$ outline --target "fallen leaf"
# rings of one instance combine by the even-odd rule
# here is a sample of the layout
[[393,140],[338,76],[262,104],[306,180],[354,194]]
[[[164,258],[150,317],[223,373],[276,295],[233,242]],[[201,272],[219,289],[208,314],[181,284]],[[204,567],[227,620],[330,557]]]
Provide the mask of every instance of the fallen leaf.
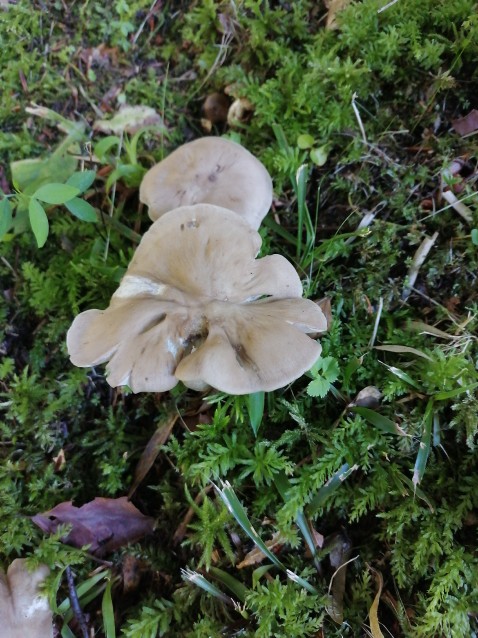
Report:
[[351,552],[351,542],[345,534],[339,532],[327,538],[325,547],[330,549],[329,559],[331,566],[336,569],[329,584],[329,598],[330,602],[326,607],[327,612],[335,622],[342,625],[343,619],[343,601],[345,590],[347,565]]
[[138,589],[143,576],[148,570],[147,563],[131,554],[127,554],[123,558],[121,567],[122,571],[123,585],[123,593],[130,593]]
[[173,414],[165,421],[160,424],[147,444],[135,469],[135,471],[133,483],[128,494],[128,499],[132,496],[151,468],[156,459],[162,445],[167,441],[176,422],[179,416],[178,414]]
[[478,130],[478,109],[474,109],[463,117],[453,120],[452,121],[452,125],[455,131],[461,136],[465,136]]
[[52,612],[49,606],[47,596],[39,592],[39,586],[49,573],[48,566],[40,565],[35,571],[28,571],[25,559],[15,559],[8,568],[6,575],[0,569],[0,635],[6,638],[48,638],[53,637]]
[[[238,569],[241,569],[245,567],[255,565],[262,562],[267,556],[256,546],[249,552],[248,552],[244,558],[237,566]],[[268,549],[273,550],[276,548],[281,547],[286,543],[286,538],[279,532],[275,532],[270,540],[266,541],[265,544]]]
[[338,13],[344,10],[351,2],[351,0],[329,0],[325,2],[325,4],[328,10],[326,21],[326,28],[332,30],[338,28],[337,17]]
[[144,536],[153,532],[154,526],[154,519],[144,515],[125,497],[114,499],[96,497],[94,500],[79,507],[74,506],[71,501],[62,503],[50,510],[32,517],[32,521],[46,533],[55,533],[60,526],[72,526],[70,530],[62,540],[64,543],[77,547],[89,546],[89,552],[98,556],[107,554],[129,543],[137,541]]
[[124,132],[126,133],[133,134],[145,127],[157,127],[164,128],[162,118],[153,108],[146,106],[131,106],[125,105],[110,120],[96,120],[93,125],[94,130],[105,133],[118,135]]
[[380,628],[378,617],[378,607],[380,599],[382,589],[383,585],[383,579],[381,573],[374,569],[370,568],[376,576],[378,583],[378,590],[376,595],[373,601],[369,611],[370,627],[371,633],[373,638],[385,638]]

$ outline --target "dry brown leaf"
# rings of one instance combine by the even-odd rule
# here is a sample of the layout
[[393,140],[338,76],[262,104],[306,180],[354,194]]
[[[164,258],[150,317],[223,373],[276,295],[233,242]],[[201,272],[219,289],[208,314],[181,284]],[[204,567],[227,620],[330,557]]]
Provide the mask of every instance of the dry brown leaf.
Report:
[[122,132],[133,134],[143,128],[152,126],[164,128],[163,122],[161,117],[153,108],[146,106],[134,106],[124,105],[110,120],[96,120],[93,125],[93,129],[104,133],[120,135]]
[[[265,554],[258,548],[254,547],[237,566],[238,569],[240,569],[260,563],[266,558]],[[275,532],[270,540],[265,542],[266,547],[270,550],[274,550],[275,548],[283,546],[286,542],[286,538],[279,532]]]
[[133,483],[128,494],[128,499],[132,496],[151,468],[155,461],[162,445],[167,441],[176,422],[179,416],[178,414],[174,414],[160,424],[146,446],[136,467],[134,477]]
[[474,109],[463,117],[458,119],[452,120],[452,125],[454,129],[459,135],[464,136],[468,135],[471,133],[478,131],[478,109]]
[[346,583],[346,575],[347,563],[350,557],[351,551],[351,543],[347,536],[340,532],[333,535],[326,540],[326,546],[331,547],[329,558],[331,566],[335,569],[329,587],[330,601],[326,608],[327,612],[335,622],[342,625],[343,619],[343,601]]
[[380,628],[378,617],[378,608],[383,585],[383,580],[382,576],[380,572],[374,569],[370,568],[374,573],[376,577],[378,584],[378,590],[376,595],[373,601],[369,611],[370,627],[371,633],[373,638],[385,638]]
[[25,559],[15,559],[8,568],[6,575],[0,570],[0,635],[6,638],[48,638],[53,637],[52,612],[49,606],[47,597],[39,591],[39,585],[49,573],[48,567],[41,565],[34,571],[27,570]]
[[78,547],[89,546],[90,553],[101,556],[113,551],[129,543],[134,542],[153,531],[154,527],[154,519],[144,515],[125,497],[114,499],[98,497],[80,507],[75,507],[71,501],[62,503],[47,512],[33,516],[32,521],[47,533],[55,533],[61,525],[72,526],[70,532],[61,540],[66,543]]
[[326,21],[326,28],[332,30],[338,28],[337,19],[337,14],[343,10],[350,4],[352,0],[329,0],[325,2],[325,4],[328,10]]

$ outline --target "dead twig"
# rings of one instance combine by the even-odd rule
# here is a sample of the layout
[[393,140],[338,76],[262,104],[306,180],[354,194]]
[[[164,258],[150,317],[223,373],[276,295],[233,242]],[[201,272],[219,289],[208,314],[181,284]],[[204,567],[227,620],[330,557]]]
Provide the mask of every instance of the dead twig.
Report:
[[74,581],[74,577],[70,566],[67,566],[65,571],[67,580],[70,601],[73,612],[79,624],[83,638],[89,638],[89,634],[87,625],[86,620],[80,605]]
[[421,243],[414,255],[412,263],[407,274],[405,286],[402,293],[402,300],[405,302],[408,298],[417,278],[419,271],[432,247],[435,243],[439,233],[436,231],[432,237],[426,237]]

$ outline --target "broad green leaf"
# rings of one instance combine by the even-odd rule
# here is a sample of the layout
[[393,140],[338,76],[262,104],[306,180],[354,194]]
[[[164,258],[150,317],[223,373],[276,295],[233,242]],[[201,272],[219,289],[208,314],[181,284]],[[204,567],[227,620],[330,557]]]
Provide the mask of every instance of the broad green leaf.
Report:
[[15,161],[10,164],[12,179],[16,189],[28,195],[30,195],[42,185],[50,183],[53,175],[58,182],[64,182],[76,169],[78,162],[72,153],[79,153],[80,149],[76,142],[79,136],[75,133],[65,138],[52,154],[45,158],[29,159]]
[[12,208],[10,202],[8,198],[5,198],[0,201],[0,238],[2,238],[10,229],[13,224]]
[[63,204],[75,197],[80,193],[79,189],[73,186],[67,184],[55,183],[50,183],[44,185],[37,189],[33,195],[33,197],[48,204],[57,205]]
[[96,175],[96,171],[93,170],[77,171],[71,175],[65,183],[69,185],[75,187],[79,189],[79,193],[85,192],[93,183],[95,179]]
[[307,387],[307,392],[309,396],[316,397],[324,398],[330,389],[331,385],[325,378],[319,376],[309,383]]
[[94,222],[98,221],[98,219],[95,208],[90,204],[86,201],[80,198],[75,197],[65,203],[65,207],[75,216],[79,219],[86,222]]
[[320,167],[324,166],[327,161],[328,157],[328,151],[326,146],[322,146],[311,149],[310,154],[310,158],[313,163]]
[[110,189],[114,182],[119,181],[117,180],[122,179],[127,186],[134,187],[139,186],[140,183],[146,171],[141,165],[121,164],[111,172],[105,184],[106,191]]
[[321,359],[322,363],[321,369],[324,377],[331,383],[337,380],[339,375],[340,371],[337,360],[333,357],[329,356]]
[[314,138],[309,134],[302,134],[298,136],[297,141],[297,146],[302,150],[308,149],[311,148],[314,142]]
[[112,148],[120,145],[121,141],[118,136],[108,136],[99,141],[94,147],[94,154],[100,161],[104,161],[106,158],[106,153]]
[[265,394],[262,390],[261,392],[252,393],[247,396],[246,401],[247,408],[249,415],[250,423],[255,436],[256,436],[262,421],[264,410],[264,404]]
[[478,246],[478,228],[475,228],[471,230],[471,239],[473,244],[477,246]]
[[29,204],[29,216],[31,227],[37,242],[38,247],[41,248],[45,243],[48,237],[49,227],[48,219],[45,211],[41,204],[36,199],[32,198]]

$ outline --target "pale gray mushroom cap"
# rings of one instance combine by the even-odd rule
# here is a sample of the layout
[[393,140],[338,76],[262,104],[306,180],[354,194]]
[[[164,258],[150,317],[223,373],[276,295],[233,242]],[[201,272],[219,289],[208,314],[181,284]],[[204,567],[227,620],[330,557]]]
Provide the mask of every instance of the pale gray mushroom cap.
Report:
[[223,138],[210,136],[199,139],[181,146],[147,172],[140,186],[140,200],[149,207],[149,216],[154,221],[167,212],[178,207],[202,203],[208,203],[234,211],[246,220],[252,228],[257,229],[270,208],[272,201],[272,180],[264,165],[241,145]]
[[107,310],[89,310],[77,316],[67,334],[67,344],[72,363],[81,367],[93,366],[108,361],[107,380],[111,386],[128,385],[134,392],[171,390],[179,380],[195,390],[209,386],[231,394],[244,394],[283,387],[303,374],[318,358],[322,347],[306,333],[325,331],[326,320],[320,308],[312,301],[303,299],[301,282],[293,266],[283,256],[273,255],[255,259],[261,244],[261,237],[233,212],[215,206],[198,204],[174,210],[158,219],[145,234]]

